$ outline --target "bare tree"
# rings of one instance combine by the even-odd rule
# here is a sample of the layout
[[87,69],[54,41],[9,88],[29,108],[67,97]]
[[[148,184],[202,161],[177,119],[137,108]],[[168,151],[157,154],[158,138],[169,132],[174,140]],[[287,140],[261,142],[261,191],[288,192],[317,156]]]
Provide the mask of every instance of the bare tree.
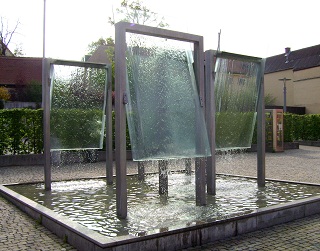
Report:
[[6,52],[14,34],[16,33],[17,29],[20,24],[19,19],[16,23],[16,24],[13,29],[10,29],[9,26],[8,21],[5,21],[5,18],[1,17],[0,35],[0,56],[6,56]]

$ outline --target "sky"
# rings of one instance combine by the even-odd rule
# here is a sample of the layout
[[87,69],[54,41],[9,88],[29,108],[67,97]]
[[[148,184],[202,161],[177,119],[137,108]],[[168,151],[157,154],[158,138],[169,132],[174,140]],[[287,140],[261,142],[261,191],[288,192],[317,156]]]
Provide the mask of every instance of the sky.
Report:
[[[268,57],[284,53],[284,47],[290,47],[292,51],[320,44],[319,17],[319,5],[318,0],[270,0],[266,1],[252,0],[199,0],[195,1],[179,0],[143,0],[144,5],[164,18],[169,25],[169,29],[200,35],[204,37],[204,50],[217,49],[218,43],[218,34],[221,30],[220,41],[220,50],[240,54],[259,57]],[[26,57],[43,57],[43,27],[44,1],[46,1],[45,38],[45,57],[69,60],[80,60],[87,52],[88,44],[101,38],[114,37],[114,29],[108,22],[108,18],[114,15],[117,20],[117,14],[116,10],[120,5],[121,0],[0,0],[0,17],[4,18],[4,24],[12,29],[19,20],[20,24],[9,46],[12,51],[19,45]]]

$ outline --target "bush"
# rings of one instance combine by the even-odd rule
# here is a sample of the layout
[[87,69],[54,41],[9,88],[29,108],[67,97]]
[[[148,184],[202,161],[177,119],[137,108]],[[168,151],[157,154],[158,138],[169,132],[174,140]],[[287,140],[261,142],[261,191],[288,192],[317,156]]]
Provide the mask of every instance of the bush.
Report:
[[[43,152],[43,110],[41,109],[36,110],[32,109],[7,109],[3,110],[0,110],[0,155],[11,154],[35,154]],[[61,129],[58,121],[50,121],[56,125],[51,127],[51,134],[56,136],[63,140],[64,145],[71,148],[78,145],[82,140],[84,135],[88,135],[85,143],[90,144],[100,138],[99,132],[95,132],[91,131],[91,127],[89,121],[97,121],[101,115],[101,111],[74,109],[70,109],[70,110],[53,117],[57,120],[62,119],[64,124],[66,125],[66,129],[62,130]],[[126,144],[127,150],[131,150],[129,132],[127,126],[126,135],[127,142]],[[113,131],[113,149],[115,148],[114,143],[114,120],[114,111],[112,115]],[[80,124],[81,133],[72,129]],[[103,148],[105,148],[105,144],[103,144]]]
[[43,113],[41,109],[36,110],[28,109],[6,109],[4,110],[0,110],[0,154],[17,154],[40,153],[43,151],[43,141],[42,118]]
[[[5,109],[0,111],[0,155],[9,154],[22,154],[43,153],[43,110],[39,109],[35,110],[31,109]],[[90,110],[84,111],[80,109],[72,109],[66,113],[56,117],[64,120],[69,129],[63,132],[57,127],[52,127],[52,134],[57,134],[62,138],[71,146],[83,138],[83,135],[89,135],[87,142],[91,140],[96,140],[99,135],[91,132],[87,122],[101,116],[101,112]],[[320,140],[320,114],[300,115],[284,113],[284,142],[291,142],[297,140]],[[246,122],[252,120],[253,113],[243,113],[239,114],[217,114],[216,127],[220,128],[217,132],[217,142],[221,141],[223,143],[231,137],[224,130],[225,126],[237,120],[237,123],[233,123],[234,129],[238,136],[231,139],[237,144],[243,144],[247,142],[245,139],[250,131],[250,125]],[[83,133],[76,135],[72,129],[76,123],[81,124]],[[131,150],[129,132],[127,127],[126,132],[127,146],[127,150]],[[113,131],[113,148],[115,148],[114,143],[115,134],[114,129],[114,111],[112,115]],[[256,143],[256,129],[255,127],[252,143]],[[244,128],[248,129],[245,134],[241,133]]]

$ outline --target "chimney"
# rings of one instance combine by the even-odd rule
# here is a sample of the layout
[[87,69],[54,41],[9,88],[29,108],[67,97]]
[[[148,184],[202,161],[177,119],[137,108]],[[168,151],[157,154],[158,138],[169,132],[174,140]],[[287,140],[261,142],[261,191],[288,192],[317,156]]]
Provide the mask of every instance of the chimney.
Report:
[[289,61],[289,56],[291,52],[291,48],[290,47],[286,47],[285,50],[285,55],[284,55],[286,58],[285,64],[286,63],[290,62]]
[[290,47],[286,47],[285,49],[285,53],[286,55],[290,54],[291,50],[291,48]]

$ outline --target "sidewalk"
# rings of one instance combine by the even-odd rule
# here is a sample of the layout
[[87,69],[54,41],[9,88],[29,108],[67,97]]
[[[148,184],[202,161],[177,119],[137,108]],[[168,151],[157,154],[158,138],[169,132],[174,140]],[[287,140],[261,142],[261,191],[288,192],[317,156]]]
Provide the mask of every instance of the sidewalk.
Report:
[[[212,250],[320,250],[320,215],[315,215],[303,219],[235,237],[220,241],[200,247],[190,248],[187,250],[203,250],[207,251]],[[7,201],[0,197],[0,250],[75,250],[73,247],[65,243]],[[267,153],[266,158],[266,177],[269,178],[320,184],[320,148],[305,146],[300,146],[300,149],[293,150],[289,150],[283,153]],[[229,155],[217,156],[217,172],[239,175],[250,176],[256,176],[256,153],[248,153],[241,155]],[[0,184],[36,181],[43,181],[43,166],[25,166],[21,167],[0,167]],[[52,171],[52,176],[53,180],[105,176],[105,168],[103,162],[93,166],[89,164],[81,167],[54,167]],[[128,165],[128,173],[136,172],[136,164],[130,162]],[[151,165],[147,168],[156,168]]]

